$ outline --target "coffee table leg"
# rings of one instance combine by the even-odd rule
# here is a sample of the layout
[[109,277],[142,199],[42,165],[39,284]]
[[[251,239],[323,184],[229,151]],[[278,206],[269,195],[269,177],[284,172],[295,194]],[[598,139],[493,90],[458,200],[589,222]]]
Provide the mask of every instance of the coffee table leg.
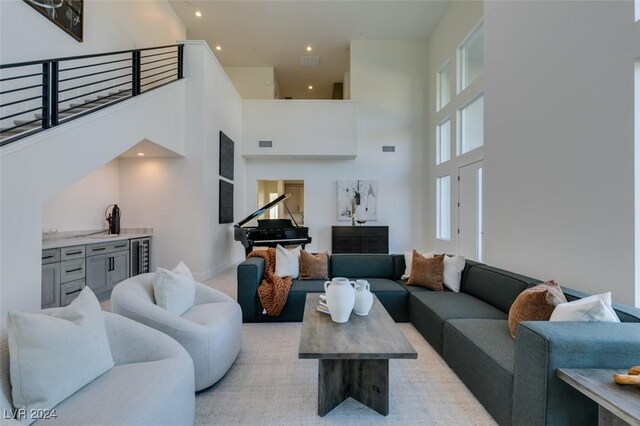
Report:
[[387,417],[389,410],[389,359],[383,359],[381,360],[351,360],[350,396],[381,414]]
[[318,392],[318,416],[324,416],[334,408],[350,396],[373,409],[383,415],[388,416],[389,364],[387,359],[379,360],[355,360],[321,359],[319,363]]

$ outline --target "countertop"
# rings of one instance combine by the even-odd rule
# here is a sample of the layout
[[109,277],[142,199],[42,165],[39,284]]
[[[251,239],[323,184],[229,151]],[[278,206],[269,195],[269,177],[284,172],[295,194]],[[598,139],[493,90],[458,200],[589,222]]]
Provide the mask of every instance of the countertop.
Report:
[[[105,233],[99,233],[91,235],[80,235],[62,236],[52,241],[43,241],[42,245],[42,249],[46,249],[59,248],[80,245],[85,245],[132,239],[147,237],[153,235],[153,230],[150,228],[139,228],[137,229],[123,229],[121,233],[117,235],[108,235]],[[91,231],[87,231],[87,233],[92,233]]]

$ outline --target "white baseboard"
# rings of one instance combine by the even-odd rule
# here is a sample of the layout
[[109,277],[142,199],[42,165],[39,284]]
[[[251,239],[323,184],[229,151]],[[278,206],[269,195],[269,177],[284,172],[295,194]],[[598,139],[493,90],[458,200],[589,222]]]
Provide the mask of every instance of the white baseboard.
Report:
[[203,272],[195,273],[193,275],[195,280],[199,282],[203,282],[209,280],[221,272],[232,266],[241,262],[244,260],[244,257],[232,260],[215,266]]

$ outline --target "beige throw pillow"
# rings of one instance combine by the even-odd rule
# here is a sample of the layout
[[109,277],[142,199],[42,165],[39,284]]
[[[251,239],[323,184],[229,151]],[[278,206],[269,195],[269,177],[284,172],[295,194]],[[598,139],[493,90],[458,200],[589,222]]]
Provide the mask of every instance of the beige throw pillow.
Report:
[[557,305],[568,302],[561,288],[555,281],[552,280],[525,290],[518,296],[512,305],[509,312],[508,322],[511,336],[516,338],[516,326],[518,322],[527,321],[548,321]]
[[421,286],[436,291],[443,291],[443,286],[444,254],[429,258],[423,256],[414,249],[413,253],[411,273],[408,281],[408,285],[412,285]]
[[327,252],[321,252],[314,255],[303,250],[300,250],[300,271],[299,280],[325,279],[324,280],[328,279],[328,259]]

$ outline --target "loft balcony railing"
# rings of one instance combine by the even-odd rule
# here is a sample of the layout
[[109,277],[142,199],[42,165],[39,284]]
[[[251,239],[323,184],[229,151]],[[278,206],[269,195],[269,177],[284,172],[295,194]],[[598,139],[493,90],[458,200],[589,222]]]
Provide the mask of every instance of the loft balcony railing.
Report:
[[163,46],[114,52],[0,65],[0,148],[20,139],[78,118],[183,78],[183,44]]

